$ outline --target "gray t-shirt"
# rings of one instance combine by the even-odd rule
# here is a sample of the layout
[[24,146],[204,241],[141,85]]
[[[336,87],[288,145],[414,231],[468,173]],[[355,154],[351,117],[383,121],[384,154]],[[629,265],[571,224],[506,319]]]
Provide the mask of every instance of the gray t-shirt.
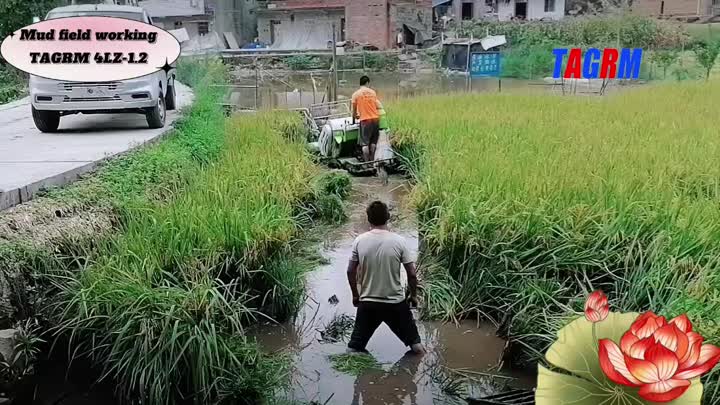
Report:
[[358,236],[353,243],[351,260],[359,263],[358,278],[360,301],[369,301],[387,303],[398,303],[405,300],[405,292],[402,280],[402,264],[414,262],[413,252],[408,248],[402,236],[386,230],[374,229]]

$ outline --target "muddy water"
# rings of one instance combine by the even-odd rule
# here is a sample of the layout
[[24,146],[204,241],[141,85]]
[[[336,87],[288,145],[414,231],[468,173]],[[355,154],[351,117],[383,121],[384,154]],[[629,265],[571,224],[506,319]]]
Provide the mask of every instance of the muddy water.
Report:
[[[522,79],[503,78],[499,86],[497,78],[473,78],[470,87],[466,77],[461,75],[448,75],[440,72],[416,74],[408,74],[389,72],[370,72],[371,85],[377,92],[382,101],[388,101],[424,95],[471,91],[475,93],[493,93],[498,92],[528,94],[563,94],[561,87],[545,85],[542,81],[534,81]],[[255,88],[235,89],[229,98],[231,102],[243,108],[253,108],[257,97],[257,107],[266,109],[281,108],[299,108],[328,101],[325,91],[329,78],[327,73],[275,73],[271,71],[260,71],[256,79],[255,75],[245,76],[238,74],[234,80],[237,85],[252,86],[259,85],[256,95]],[[338,95],[348,99],[357,88],[361,72],[340,72]],[[597,88],[590,88],[580,85],[576,90],[575,95],[593,95]],[[608,94],[614,93],[628,86],[612,86],[607,89]],[[568,85],[566,92],[573,92]]]
[[[296,319],[284,325],[263,325],[256,334],[259,342],[268,350],[289,350],[294,353],[295,367],[292,389],[281,396],[292,400],[333,404],[440,404],[463,403],[467,396],[479,396],[496,392],[506,385],[529,387],[534,383],[530,380],[504,371],[490,371],[498,364],[505,342],[495,336],[495,330],[492,326],[471,322],[457,325],[434,322],[419,322],[419,331],[429,352],[424,358],[406,354],[407,349],[383,323],[366,347],[383,367],[382,371],[372,371],[356,377],[333,370],[329,355],[346,352],[346,340],[338,343],[320,342],[320,332],[335,317],[343,314],[354,316],[355,310],[351,301],[351,293],[347,284],[346,269],[354,237],[367,230],[364,208],[371,201],[377,199],[387,202],[392,211],[391,228],[403,236],[413,249],[418,249],[418,239],[414,219],[405,202],[410,187],[402,179],[391,177],[386,186],[377,178],[356,178],[350,202],[351,217],[345,225],[327,234],[321,250],[330,263],[308,274],[308,299]],[[472,380],[462,384],[460,397],[450,382],[458,378],[447,369],[465,369],[464,374]],[[480,373],[493,372],[497,377],[489,378]],[[335,295],[339,301],[334,304],[328,300]]]

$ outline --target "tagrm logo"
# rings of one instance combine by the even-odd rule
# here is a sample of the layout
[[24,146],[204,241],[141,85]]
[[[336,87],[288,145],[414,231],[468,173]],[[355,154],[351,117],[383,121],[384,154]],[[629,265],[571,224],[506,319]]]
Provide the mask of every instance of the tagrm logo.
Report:
[[[559,48],[552,51],[555,56],[555,62],[553,78],[580,79],[638,79],[642,62],[643,50],[639,48],[631,49],[627,48],[619,49],[607,48],[603,50],[592,48],[587,50],[584,55],[581,48],[565,49]],[[564,73],[562,70],[566,55],[567,63]]]

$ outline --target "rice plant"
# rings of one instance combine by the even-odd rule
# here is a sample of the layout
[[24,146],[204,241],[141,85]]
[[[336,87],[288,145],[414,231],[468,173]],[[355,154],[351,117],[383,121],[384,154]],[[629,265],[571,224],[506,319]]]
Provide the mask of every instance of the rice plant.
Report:
[[[582,309],[583,297],[592,289],[603,288],[611,296],[613,308],[625,311],[652,310],[671,317],[687,311],[701,334],[714,343],[719,343],[720,258],[720,167],[716,163],[720,142],[714,122],[720,82],[658,85],[604,98],[568,98],[519,94],[435,96],[401,101],[389,107],[396,130],[395,145],[405,155],[418,184],[413,193],[427,255],[440,267],[425,275],[430,286],[427,312],[447,318],[477,316],[495,321],[503,334],[511,340],[516,364],[530,364],[540,359],[559,328]],[[706,390],[708,401],[720,400],[716,389]]]
[[225,127],[225,149],[219,159],[191,178],[183,192],[166,204],[137,204],[126,209],[121,234],[100,245],[99,251],[80,274],[71,273],[54,280],[60,292],[55,313],[59,321],[57,333],[68,340],[72,355],[89,357],[103,369],[99,379],[117,380],[119,395],[125,400],[140,399],[151,404],[192,403],[256,403],[287,381],[287,361],[264,354],[244,336],[244,327],[262,318],[284,319],[294,313],[303,300],[305,265],[293,255],[293,248],[301,234],[305,219],[297,216],[296,206],[318,194],[309,180],[320,174],[296,136],[302,126],[293,114],[261,114],[257,116],[234,118]]

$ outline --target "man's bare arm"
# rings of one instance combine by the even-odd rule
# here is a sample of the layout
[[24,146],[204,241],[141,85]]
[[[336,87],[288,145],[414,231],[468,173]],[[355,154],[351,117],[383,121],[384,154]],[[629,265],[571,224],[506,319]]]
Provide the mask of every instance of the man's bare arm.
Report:
[[407,263],[403,264],[407,274],[408,285],[410,290],[410,300],[417,300],[417,292],[418,282],[415,263]]
[[356,122],[357,112],[357,106],[355,100],[353,100],[352,103],[352,122],[353,124]]
[[359,263],[356,261],[350,260],[348,265],[347,274],[348,281],[350,285],[351,290],[353,299],[359,299],[359,294],[357,286],[357,271]]

